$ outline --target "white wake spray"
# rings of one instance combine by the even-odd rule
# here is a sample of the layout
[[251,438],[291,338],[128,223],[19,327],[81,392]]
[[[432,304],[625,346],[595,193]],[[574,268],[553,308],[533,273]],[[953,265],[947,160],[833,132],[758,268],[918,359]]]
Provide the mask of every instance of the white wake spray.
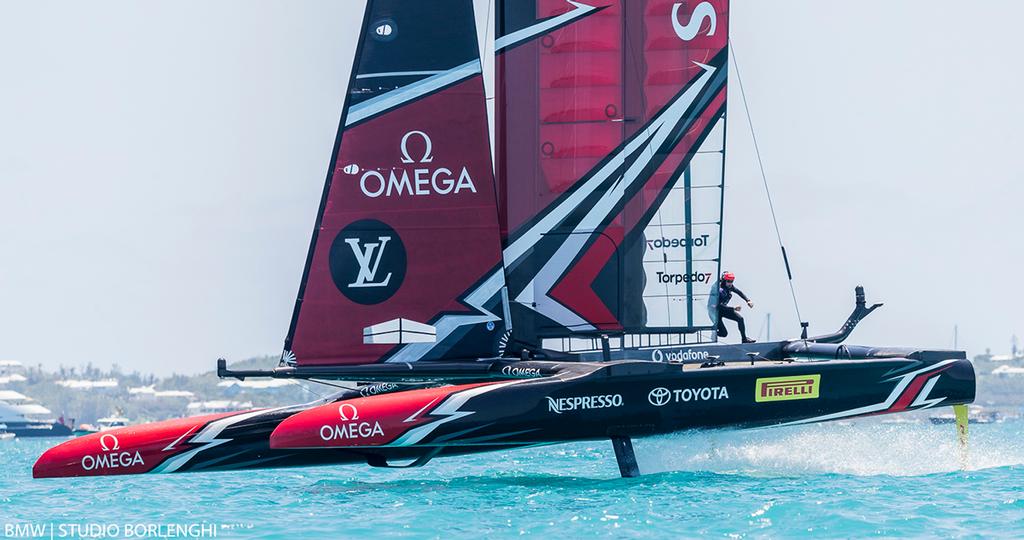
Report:
[[[646,473],[673,471],[701,471],[765,476],[815,474],[881,475],[912,476],[961,471],[962,465],[954,425],[933,425],[929,423],[886,424],[873,420],[847,424],[830,423],[806,426],[738,431],[697,432],[636,441],[640,469]],[[972,425],[966,470],[975,470],[1024,464],[1024,423],[1015,422],[1003,424]]]

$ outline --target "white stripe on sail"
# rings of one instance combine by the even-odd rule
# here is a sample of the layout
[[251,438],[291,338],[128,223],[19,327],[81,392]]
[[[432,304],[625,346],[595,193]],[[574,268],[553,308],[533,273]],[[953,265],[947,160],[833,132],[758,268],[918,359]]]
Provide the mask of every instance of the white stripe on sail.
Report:
[[370,73],[357,75],[355,79],[361,79],[383,77],[396,77],[411,76],[434,75],[445,73],[443,70],[430,70],[428,71],[406,71],[388,72]]
[[349,108],[345,123],[348,126],[383,112],[397,107],[416,98],[456,83],[482,72],[479,59],[474,59],[469,62],[419,81],[399,88],[354,105]]
[[524,28],[501,37],[495,40],[496,53],[509,46],[529,40],[534,37],[548,32],[552,29],[584,16],[598,8],[570,0],[566,0],[575,7],[575,9],[554,17],[543,20],[531,26]]

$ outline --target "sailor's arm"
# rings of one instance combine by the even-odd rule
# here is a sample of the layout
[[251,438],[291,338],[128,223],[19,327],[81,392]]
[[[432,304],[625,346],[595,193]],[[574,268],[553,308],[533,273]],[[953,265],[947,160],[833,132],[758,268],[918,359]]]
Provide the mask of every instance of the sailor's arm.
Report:
[[733,287],[733,291],[744,300],[746,301],[747,305],[751,308],[753,308],[753,304],[752,300],[747,297],[741,290],[735,287]]

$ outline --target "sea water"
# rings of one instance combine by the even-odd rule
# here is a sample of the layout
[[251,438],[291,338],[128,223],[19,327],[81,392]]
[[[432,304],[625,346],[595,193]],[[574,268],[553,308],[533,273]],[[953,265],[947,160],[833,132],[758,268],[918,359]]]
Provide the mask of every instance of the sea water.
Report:
[[54,440],[0,441],[0,537],[83,538],[496,538],[529,536],[547,538],[671,538],[688,537],[771,538],[810,535],[818,537],[1024,537],[1024,421],[972,426],[968,461],[963,468],[953,425],[887,424],[875,420],[848,425],[832,424],[744,431],[697,432],[640,440],[635,445],[645,477],[620,479],[609,442],[578,443],[437,460],[417,469],[387,470],[356,466],[149,476],[32,480],[31,464]]

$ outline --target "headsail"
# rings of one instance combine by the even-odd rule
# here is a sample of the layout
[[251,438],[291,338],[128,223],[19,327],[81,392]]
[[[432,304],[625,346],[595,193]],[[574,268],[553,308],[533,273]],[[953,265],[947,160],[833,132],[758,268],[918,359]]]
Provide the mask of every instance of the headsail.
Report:
[[662,0],[506,0],[499,11],[496,43],[511,45],[497,48],[496,164],[510,301],[517,340],[537,344],[546,336],[572,336],[614,331],[628,333],[689,332],[711,328],[715,322],[706,307],[719,271],[724,154],[728,18],[728,0],[677,2]]
[[321,205],[283,357],[299,365],[328,365],[472,358],[495,355],[506,328],[501,292],[504,284],[481,67],[471,0],[437,0],[430,2],[404,2],[397,0],[369,0]]

